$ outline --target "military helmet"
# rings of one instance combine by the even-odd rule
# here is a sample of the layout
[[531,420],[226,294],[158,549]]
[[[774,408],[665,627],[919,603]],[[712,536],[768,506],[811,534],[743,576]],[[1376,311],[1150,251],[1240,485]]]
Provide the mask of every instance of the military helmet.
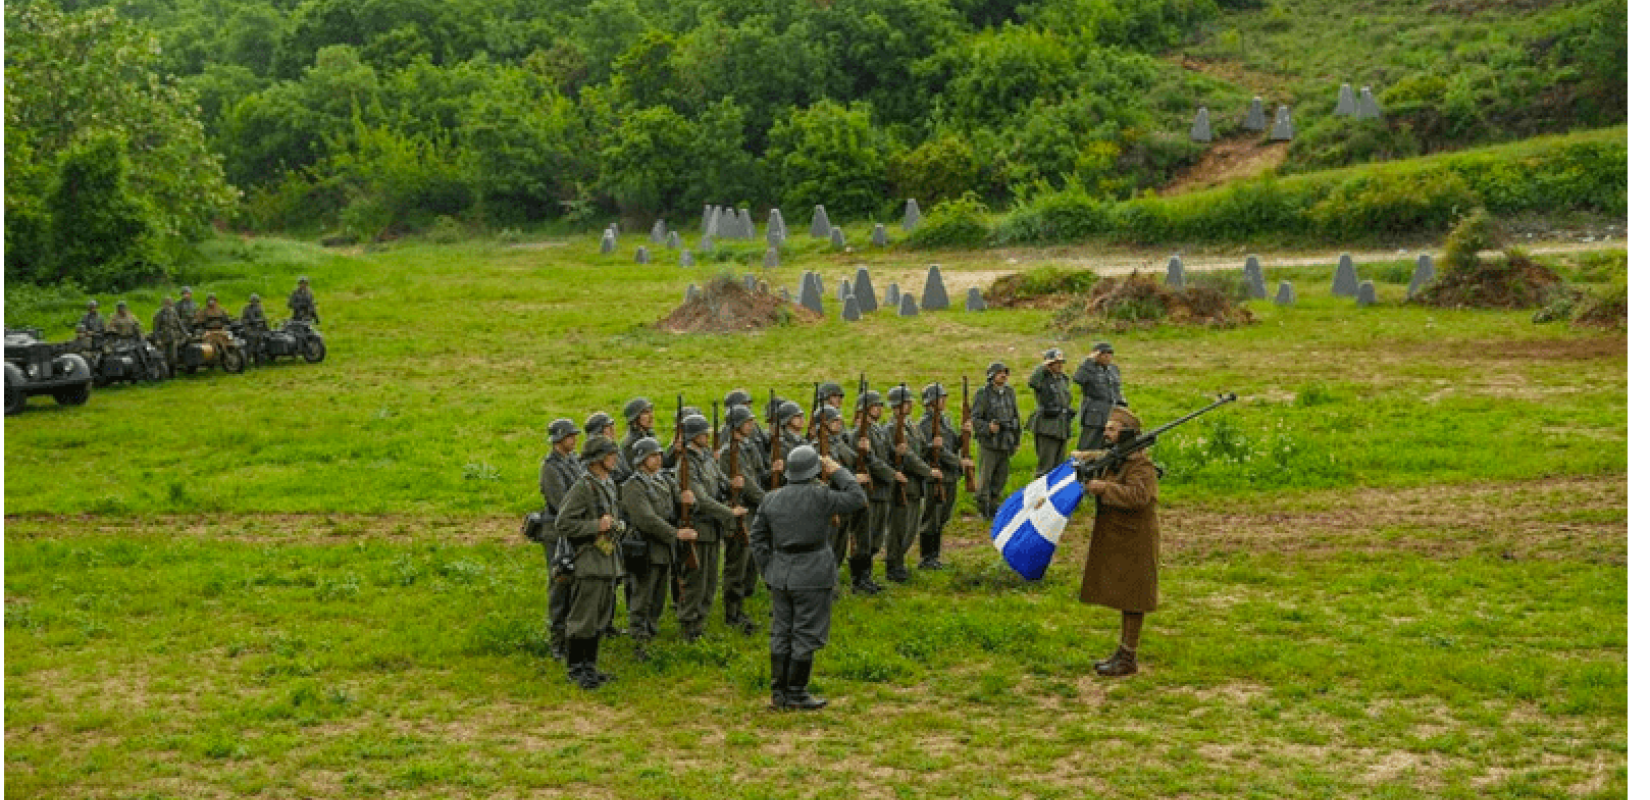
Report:
[[192,291],[191,287],[187,286],[183,286],[180,290],[180,294],[185,295],[192,295]]
[[614,424],[613,418],[608,414],[604,412],[595,412],[588,417],[584,424],[584,429],[587,435],[593,436],[601,434],[605,428]]
[[936,382],[925,386],[922,392],[922,400],[925,405],[929,405],[948,395],[942,384]]
[[1066,360],[1062,350],[1057,348],[1053,348],[1043,352],[1043,360],[1046,362],[1063,362]]
[[871,407],[884,405],[883,399],[879,393],[874,390],[868,390],[861,394],[858,400],[858,408],[867,409]]
[[687,405],[682,407],[681,413],[683,417],[691,415],[703,415],[702,411],[695,405]]
[[639,467],[648,456],[662,452],[662,448],[659,442],[653,437],[643,437],[634,444],[631,459],[631,467]]
[[820,384],[817,397],[822,401],[834,396],[846,397],[845,393],[841,385],[835,382],[827,382]]
[[305,276],[300,276],[297,280],[298,284],[302,285],[309,283],[309,279]]
[[628,423],[634,424],[639,416],[654,408],[653,403],[644,397],[636,397],[631,400],[625,405],[623,413]]
[[997,361],[991,363],[986,370],[987,379],[989,380],[995,377],[999,372],[1004,373],[1009,372],[1009,368],[1003,362]]
[[683,417],[681,423],[682,434],[685,440],[690,441],[699,436],[708,433],[711,427],[709,422],[703,415],[695,413]]
[[259,295],[254,293],[249,296],[249,302],[253,304],[257,304],[261,302],[261,299]]
[[92,310],[98,308],[98,302],[94,299],[87,302],[87,309]]
[[748,421],[754,419],[754,414],[747,405],[734,405],[728,411],[727,420],[731,430],[735,430]]
[[821,472],[821,461],[819,453],[810,445],[801,445],[790,451],[785,460],[785,472],[788,482],[798,483],[812,479]]
[[841,419],[842,417],[841,411],[835,407],[830,405],[823,405],[816,414],[816,422],[822,420],[827,423]]
[[1105,353],[1114,353],[1115,351],[1113,347],[1109,342],[1102,341],[1096,343],[1090,352]]
[[802,407],[794,401],[786,401],[779,406],[777,413],[777,421],[782,425],[786,424],[791,418],[804,414]]
[[559,418],[548,424],[547,430],[550,441],[556,443],[568,437],[577,435],[578,427],[571,419]]
[[587,439],[581,452],[581,462],[590,463],[598,460],[609,454],[619,452],[618,448],[611,438],[604,435],[593,435]]
[[780,397],[774,396],[767,405],[766,415],[768,419],[772,420],[782,408],[787,401]]
[[745,389],[735,389],[728,392],[724,399],[724,407],[730,409],[735,406],[742,405],[749,406],[752,401],[751,395]]
[[129,308],[127,302],[123,300],[118,301],[116,306],[117,310]]
[[890,388],[887,393],[887,400],[890,405],[898,405],[912,400],[912,394],[909,388],[903,385]]

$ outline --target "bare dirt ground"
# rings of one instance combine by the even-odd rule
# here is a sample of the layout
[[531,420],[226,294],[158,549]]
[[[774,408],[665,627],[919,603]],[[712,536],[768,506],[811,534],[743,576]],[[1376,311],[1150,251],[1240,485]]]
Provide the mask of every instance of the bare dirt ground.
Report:
[[1159,195],[1170,196],[1210,188],[1232,180],[1254,177],[1280,166],[1287,157],[1289,142],[1267,142],[1260,133],[1246,133],[1243,137],[1223,139],[1212,143],[1199,162],[1161,190]]

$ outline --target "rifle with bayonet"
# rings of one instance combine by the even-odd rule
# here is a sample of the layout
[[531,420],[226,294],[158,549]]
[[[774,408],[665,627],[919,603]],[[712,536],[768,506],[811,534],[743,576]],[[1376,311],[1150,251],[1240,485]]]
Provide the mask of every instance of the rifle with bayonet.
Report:
[[[686,438],[682,431],[683,413],[682,397],[678,395],[677,402],[675,440],[674,444],[678,482],[678,500],[680,507],[679,528],[692,528],[692,514],[693,504],[685,501],[685,496],[691,491],[689,457],[686,451]],[[683,552],[683,562],[687,570],[699,570],[699,565],[694,542],[683,542],[678,540],[678,549]]]
[[[962,461],[967,462],[971,461],[972,418],[971,411],[971,398],[969,393],[968,378],[962,377],[962,399],[960,444],[959,448]],[[976,481],[975,467],[970,465],[964,468],[965,486],[966,492],[973,493],[978,491]]]
[[782,458],[781,449],[779,416],[774,392],[770,387],[770,398],[768,409],[770,417],[770,452],[769,456],[770,466],[770,490],[778,490],[782,484],[782,466],[772,466],[779,464]]
[[[898,475],[904,476],[905,456],[900,451],[901,446],[906,445],[905,436],[906,429],[904,408],[905,400],[910,394],[904,382],[900,385],[902,401],[895,406],[895,413],[893,442],[897,459],[895,468]],[[907,505],[904,488],[905,484],[896,480],[895,487],[895,505],[901,507]]]
[[1077,462],[1077,474],[1079,479],[1085,481],[1093,479],[1106,472],[1118,468],[1129,455],[1153,446],[1162,434],[1221,406],[1235,401],[1237,397],[1232,392],[1217,396],[1216,402],[1149,431],[1130,436],[1120,437],[1119,441],[1099,450],[1072,452],[1072,458]]
[[[929,465],[936,469],[940,468],[941,458],[941,446],[936,440],[941,440],[941,420],[943,405],[943,389],[937,381],[935,385],[937,389],[933,403],[929,407],[931,415],[929,458]],[[944,488],[941,480],[933,480],[933,498],[936,503],[944,503]]]

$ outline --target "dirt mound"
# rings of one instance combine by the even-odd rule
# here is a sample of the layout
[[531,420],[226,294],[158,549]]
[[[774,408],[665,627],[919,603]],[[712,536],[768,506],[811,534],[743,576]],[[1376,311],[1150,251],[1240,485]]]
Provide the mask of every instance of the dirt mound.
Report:
[[1086,269],[1064,269],[1050,266],[998,276],[982,294],[990,308],[1029,308],[1056,309],[1072,303],[1076,297],[1089,290],[1098,279],[1098,274]]
[[1444,269],[1436,280],[1417,293],[1415,302],[1430,306],[1456,308],[1533,308],[1547,304],[1553,292],[1562,287],[1562,279],[1549,268],[1535,263],[1525,256],[1514,254],[1503,259],[1483,260],[1471,265]]
[[1197,325],[1225,328],[1256,322],[1253,313],[1246,308],[1233,302],[1226,294],[1216,289],[1194,286],[1182,291],[1171,289],[1159,284],[1154,277],[1137,271],[1124,278],[1106,277],[1097,282],[1086,297],[1081,317],[1068,321],[1066,327],[1077,329],[1103,327],[1119,330],[1152,327],[1163,324],[1190,326]]
[[1160,195],[1167,196],[1208,189],[1230,181],[1258,176],[1281,165],[1288,158],[1289,142],[1273,142],[1260,138],[1259,134],[1246,134],[1242,137],[1226,138],[1213,143],[1193,165],[1180,173],[1166,186],[1159,190]]
[[794,322],[812,323],[820,320],[821,316],[795,303],[787,301],[766,290],[765,284],[754,290],[748,289],[738,280],[729,275],[719,275],[695,296],[685,301],[668,316],[655,325],[660,329],[675,332],[712,332],[716,333],[758,330],[772,326]]

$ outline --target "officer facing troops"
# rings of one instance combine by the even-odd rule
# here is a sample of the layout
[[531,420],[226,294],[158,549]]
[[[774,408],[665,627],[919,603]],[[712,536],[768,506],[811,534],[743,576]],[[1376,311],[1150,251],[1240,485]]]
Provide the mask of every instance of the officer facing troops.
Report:
[[599,435],[588,438],[580,455],[586,469],[565,495],[554,526],[554,536],[565,540],[572,549],[572,569],[567,622],[567,661],[569,678],[582,689],[595,689],[614,678],[596,668],[602,629],[610,623],[614,613],[615,585],[620,573],[617,543],[625,533],[625,525],[618,517],[619,497],[610,475],[618,457],[618,447],[609,437]]
[[[919,569],[941,569],[940,552],[943,527],[951,520],[956,500],[957,486],[965,467],[973,467],[973,461],[961,459],[959,432],[944,415],[947,393],[942,384],[936,382],[923,389],[924,416],[915,425],[928,445],[923,452],[925,456],[938,455],[929,462],[942,474],[929,485],[937,488],[927,493],[920,521],[919,547],[920,553]],[[972,423],[965,419],[961,424],[971,432]]]
[[[731,504],[736,510],[755,509],[765,496],[762,468],[766,454],[756,451],[751,442],[750,434],[755,425],[754,415],[747,406],[737,405],[728,411],[729,433],[718,456],[718,465],[729,478]],[[743,521],[736,521],[724,545],[723,594],[724,620],[729,627],[747,635],[755,632],[756,624],[743,609],[744,600],[754,594],[756,577],[755,567]],[[738,450],[738,472],[732,469],[733,453]]]
[[635,587],[629,595],[629,634],[634,643],[636,658],[644,661],[649,658],[648,643],[657,636],[671,577],[673,549],[676,541],[694,539],[695,531],[691,528],[678,528],[675,514],[676,486],[671,476],[664,472],[662,446],[653,437],[643,437],[632,443],[633,472],[620,489],[621,503],[633,535],[647,542],[646,570],[630,573]]
[[[903,584],[909,580],[909,573],[904,563],[906,554],[917,537],[927,481],[942,478],[941,470],[925,461],[921,452],[926,450],[924,437],[910,413],[915,403],[913,393],[904,385],[892,387],[888,392],[888,402],[895,411],[894,418],[886,424],[888,448],[885,458],[895,467],[894,503],[889,514],[885,559],[885,574],[889,581]],[[895,444],[896,430],[902,418],[904,427],[903,441]]]
[[822,459],[812,446],[802,445],[788,453],[785,466],[786,486],[769,493],[751,521],[751,540],[757,563],[772,594],[772,618],[770,645],[772,706],[776,709],[814,710],[826,706],[826,701],[808,693],[815,655],[828,641],[832,595],[838,577],[829,543],[830,517],[848,515],[866,506],[867,498],[857,482],[831,458]]
[[716,595],[722,543],[725,533],[731,530],[736,520],[747,515],[744,508],[730,508],[724,504],[732,487],[710,450],[710,423],[701,414],[684,415],[681,425],[686,454],[675,470],[689,469],[689,490],[682,494],[682,503],[691,505],[695,536],[692,541],[698,568],[686,573],[683,595],[677,607],[678,619],[685,640],[692,642],[702,637],[713,600]]
[[1065,357],[1059,349],[1050,349],[1043,354],[1043,363],[1033,370],[1027,382],[1034,393],[1036,408],[1031,428],[1034,434],[1037,457],[1037,474],[1041,475],[1052,470],[1064,460],[1066,444],[1070,436],[1070,377],[1064,374]]
[[1080,434],[1076,449],[1084,451],[1098,450],[1105,446],[1104,429],[1108,422],[1112,407],[1129,405],[1122,395],[1120,371],[1114,363],[1114,348],[1109,342],[1097,342],[1071,379],[1081,390],[1082,398],[1079,410]]
[[980,446],[978,489],[976,505],[983,517],[989,521],[994,518],[1008,480],[1009,464],[1020,443],[1020,417],[1014,390],[1008,386],[1009,368],[1001,362],[994,362],[986,369],[987,383],[975,392],[971,409],[975,440]]
[[892,447],[887,433],[880,423],[885,408],[881,395],[874,390],[867,390],[856,400],[864,423],[848,433],[857,454],[870,478],[867,509],[848,518],[849,534],[851,538],[849,565],[853,591],[864,594],[877,594],[885,588],[873,580],[872,574],[875,555],[884,547],[894,488],[898,484],[896,471],[888,460]]
[[[563,418],[552,421],[547,428],[551,449],[541,463],[540,478],[540,490],[545,502],[545,518],[553,525],[566,494],[584,471],[583,465],[574,454],[578,449],[578,428],[572,420]],[[557,541],[556,537],[547,536],[542,539],[548,574],[547,594],[548,600],[546,625],[550,636],[552,656],[559,660],[566,659],[566,624],[571,581],[558,580],[556,567]]]

